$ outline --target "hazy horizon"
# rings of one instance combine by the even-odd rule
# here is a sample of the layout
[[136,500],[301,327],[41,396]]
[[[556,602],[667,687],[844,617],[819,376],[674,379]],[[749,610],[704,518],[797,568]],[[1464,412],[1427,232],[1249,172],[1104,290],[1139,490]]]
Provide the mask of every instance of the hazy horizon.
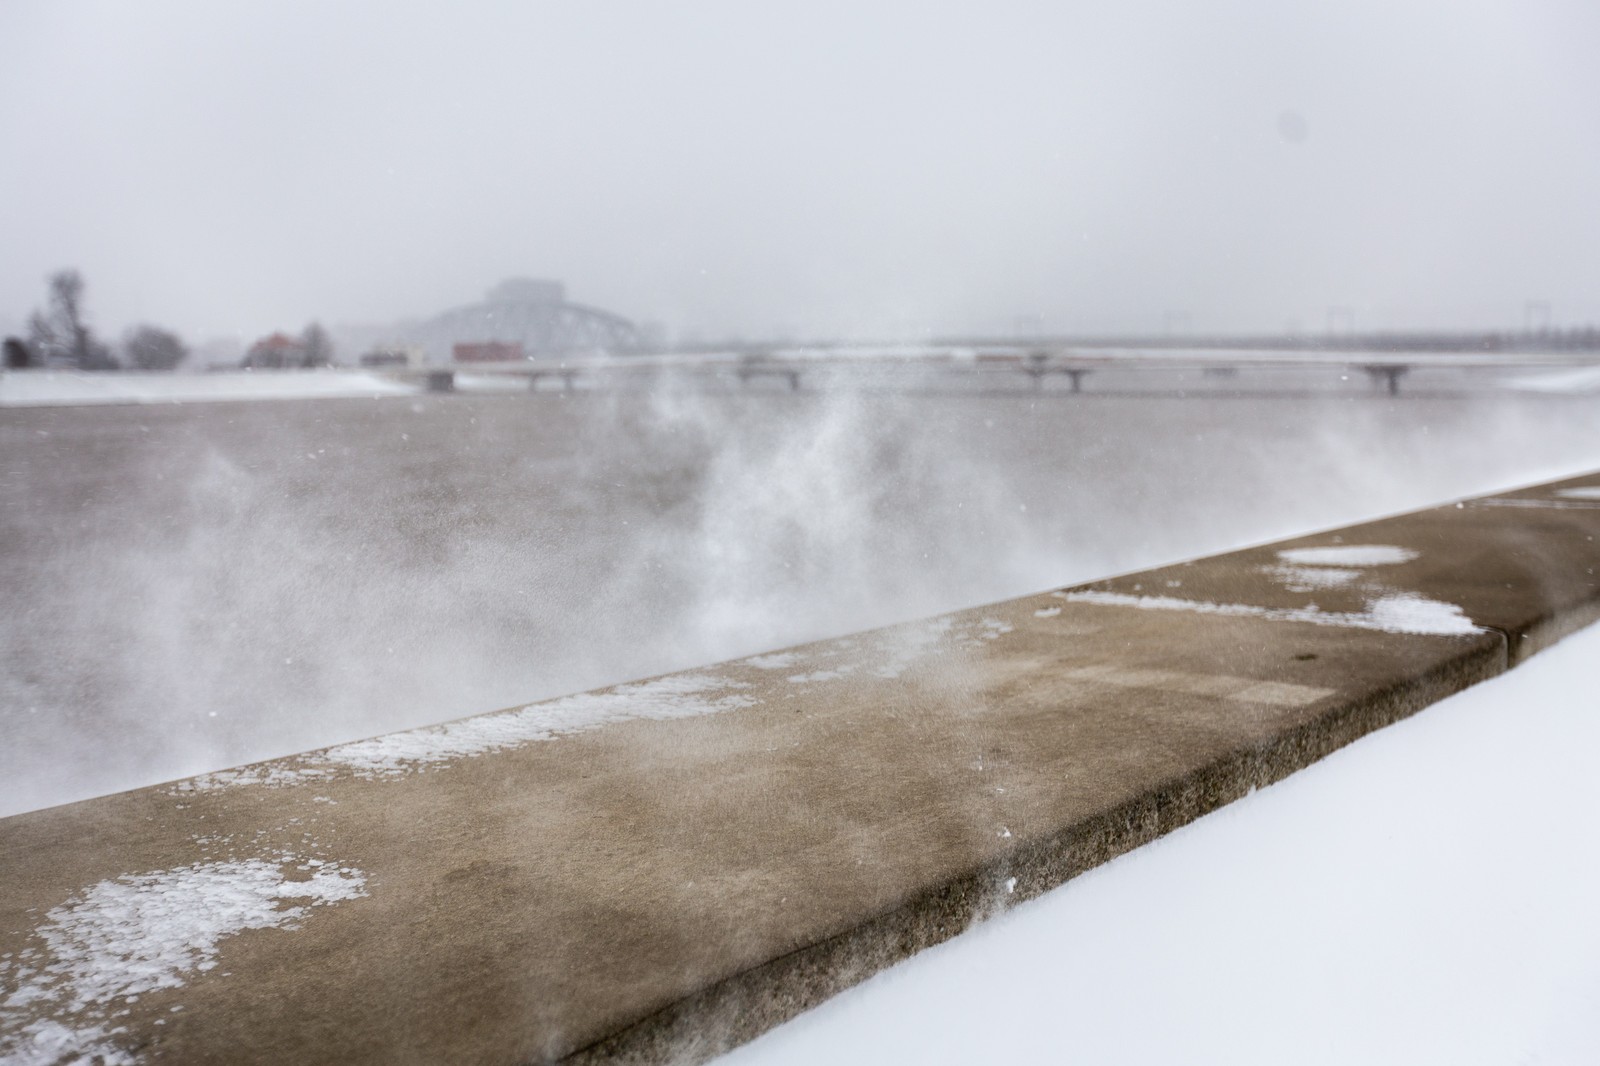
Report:
[[1254,332],[1444,328],[1520,328],[1530,315],[1560,327],[1600,321],[1600,222],[1588,195],[1600,177],[1600,10],[1580,3],[1360,4],[1292,11],[1270,3],[1175,4],[639,4],[203,4],[20,0],[0,8],[0,31],[13,46],[0,71],[0,234],[0,329],[17,330],[45,299],[45,275],[71,266],[85,275],[90,324],[108,339],[138,321],[173,327],[194,343],[300,328],[388,323],[474,302],[503,277],[559,278],[571,297],[681,336],[880,337],[1035,332]]

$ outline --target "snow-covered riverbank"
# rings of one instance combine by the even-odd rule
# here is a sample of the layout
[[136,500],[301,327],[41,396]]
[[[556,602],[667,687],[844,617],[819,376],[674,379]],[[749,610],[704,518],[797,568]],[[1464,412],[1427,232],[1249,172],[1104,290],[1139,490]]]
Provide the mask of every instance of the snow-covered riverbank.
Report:
[[36,370],[0,373],[0,407],[71,406],[115,404],[172,404],[204,402],[410,395],[418,388],[365,371],[329,369],[285,371],[233,371],[209,373],[95,373]]

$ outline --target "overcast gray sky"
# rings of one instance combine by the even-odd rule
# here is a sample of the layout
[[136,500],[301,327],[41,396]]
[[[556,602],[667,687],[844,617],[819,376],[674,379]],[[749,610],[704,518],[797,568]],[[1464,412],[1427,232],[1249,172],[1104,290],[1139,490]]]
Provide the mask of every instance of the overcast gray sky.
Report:
[[42,299],[48,271],[74,265],[86,274],[92,322],[109,335],[138,320],[173,326],[193,340],[326,323],[384,322],[470,302],[506,275],[562,278],[573,298],[683,331],[813,335],[1011,330],[1026,315],[1055,330],[1160,331],[1174,314],[1196,329],[1321,331],[1331,306],[1352,308],[1357,327],[1518,326],[1528,300],[1548,301],[1558,325],[1600,319],[1600,4],[1574,2],[1280,3],[783,2],[349,3],[4,0],[0,27],[0,324],[18,325]]

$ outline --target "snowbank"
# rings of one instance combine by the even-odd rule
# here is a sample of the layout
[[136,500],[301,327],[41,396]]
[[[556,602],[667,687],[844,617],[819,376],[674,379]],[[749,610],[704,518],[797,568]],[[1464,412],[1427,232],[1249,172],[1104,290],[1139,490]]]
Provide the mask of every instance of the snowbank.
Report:
[[411,395],[419,389],[366,371],[327,370],[235,371],[198,374],[121,372],[89,373],[70,371],[16,371],[0,373],[0,407],[101,405],[105,404],[158,404],[194,402]]

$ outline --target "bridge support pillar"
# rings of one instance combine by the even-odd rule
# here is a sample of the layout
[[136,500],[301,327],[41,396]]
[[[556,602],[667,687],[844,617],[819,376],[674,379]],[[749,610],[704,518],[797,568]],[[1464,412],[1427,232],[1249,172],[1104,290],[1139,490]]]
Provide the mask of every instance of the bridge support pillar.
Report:
[[1376,387],[1381,381],[1385,385],[1388,396],[1397,396],[1399,379],[1409,372],[1410,367],[1402,364],[1385,364],[1383,365],[1369,365],[1362,368],[1373,382]]

